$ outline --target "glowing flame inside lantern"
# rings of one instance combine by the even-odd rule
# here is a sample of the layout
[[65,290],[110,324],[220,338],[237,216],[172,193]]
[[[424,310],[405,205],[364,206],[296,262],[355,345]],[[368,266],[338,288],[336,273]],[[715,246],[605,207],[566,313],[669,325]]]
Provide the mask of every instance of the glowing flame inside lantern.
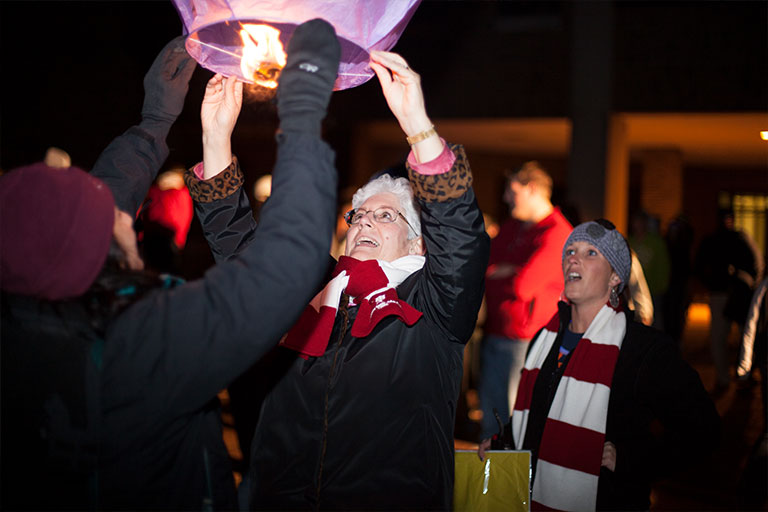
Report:
[[277,79],[281,70],[286,65],[286,55],[279,37],[281,31],[268,25],[244,24],[240,33],[243,43],[243,53],[241,61],[241,69],[243,76],[252,78],[256,84],[269,88],[277,88]]

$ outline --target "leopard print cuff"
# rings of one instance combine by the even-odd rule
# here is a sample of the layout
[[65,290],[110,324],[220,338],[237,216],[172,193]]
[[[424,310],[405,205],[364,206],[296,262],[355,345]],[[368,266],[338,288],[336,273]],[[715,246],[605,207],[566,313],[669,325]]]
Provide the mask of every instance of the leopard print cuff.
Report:
[[434,175],[424,175],[417,172],[406,162],[410,181],[415,195],[417,199],[429,202],[443,202],[460,197],[468,190],[472,183],[472,176],[470,166],[463,146],[461,145],[447,143],[448,147],[454,154],[456,158],[452,167],[448,172]]
[[189,169],[185,172],[184,177],[185,182],[194,201],[201,203],[210,203],[227,197],[237,192],[244,182],[244,177],[239,165],[237,158],[233,155],[231,164],[223,171],[211,178],[204,180],[198,178],[194,171],[196,166]]

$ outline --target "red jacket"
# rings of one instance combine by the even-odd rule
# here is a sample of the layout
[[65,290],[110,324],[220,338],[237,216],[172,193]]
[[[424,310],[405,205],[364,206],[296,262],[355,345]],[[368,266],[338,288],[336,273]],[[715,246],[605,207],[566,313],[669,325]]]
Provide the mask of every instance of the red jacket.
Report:
[[[485,328],[485,333],[509,338],[529,340],[554,314],[563,288],[562,261],[562,249],[573,227],[556,207],[551,214],[535,225],[528,225],[516,219],[509,219],[503,225],[498,235],[492,242],[486,281],[487,318]],[[517,267],[515,272],[506,277],[493,279],[488,277],[502,264],[510,264]]]

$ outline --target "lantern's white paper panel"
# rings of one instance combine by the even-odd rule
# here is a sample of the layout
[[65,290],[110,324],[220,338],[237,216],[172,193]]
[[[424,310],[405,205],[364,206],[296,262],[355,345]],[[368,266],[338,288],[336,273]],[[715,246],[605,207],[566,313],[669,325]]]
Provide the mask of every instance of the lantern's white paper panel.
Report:
[[280,39],[285,49],[297,25],[314,18],[322,18],[333,25],[339,38],[341,46],[341,61],[334,89],[339,90],[354,87],[368,81],[374,74],[368,64],[369,52],[373,50],[390,50],[396,43],[416,9],[421,0],[338,0],[322,1],[290,0],[172,0],[178,10],[187,34],[186,47],[191,56],[203,67],[226,76],[236,76],[247,82],[252,82],[251,77],[243,76],[240,63],[244,46],[239,32],[243,24],[267,24],[281,30]]

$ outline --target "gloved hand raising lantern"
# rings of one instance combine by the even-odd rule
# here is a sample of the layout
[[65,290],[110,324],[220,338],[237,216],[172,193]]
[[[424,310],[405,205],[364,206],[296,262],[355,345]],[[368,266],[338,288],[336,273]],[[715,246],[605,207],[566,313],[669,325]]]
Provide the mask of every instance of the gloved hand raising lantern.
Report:
[[170,41],[161,51],[156,58],[144,78],[145,97],[141,112],[142,118],[142,127],[153,135],[159,138],[165,138],[171,126],[183,109],[185,97],[187,93],[190,79],[196,66],[195,60],[190,57],[184,46],[185,36],[179,36]]

